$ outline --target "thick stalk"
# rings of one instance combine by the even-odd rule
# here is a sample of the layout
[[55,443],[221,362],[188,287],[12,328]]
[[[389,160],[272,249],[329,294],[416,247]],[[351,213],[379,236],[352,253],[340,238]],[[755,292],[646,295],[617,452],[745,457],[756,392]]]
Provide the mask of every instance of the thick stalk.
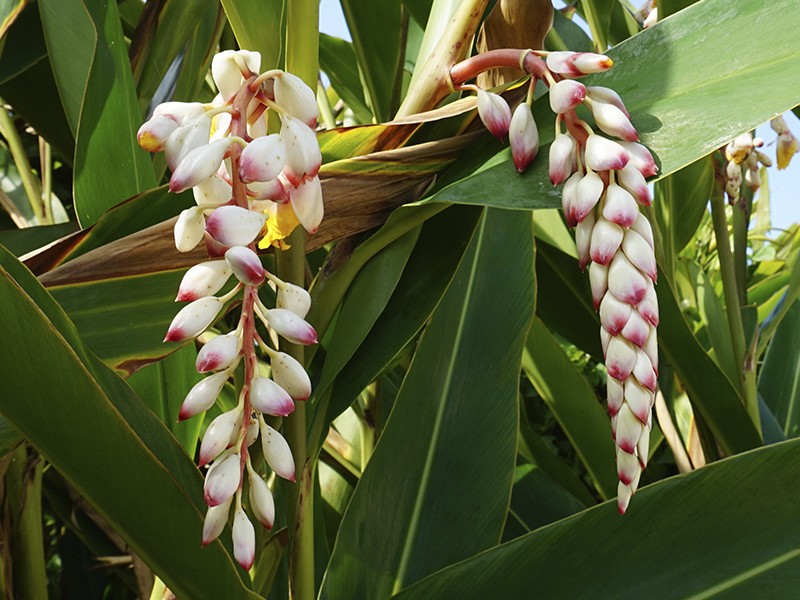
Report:
[[743,306],[748,304],[746,291],[747,273],[747,231],[750,215],[750,209],[752,201],[752,191],[745,187],[739,200],[733,207],[733,256],[739,302]]
[[739,388],[745,400],[745,407],[758,431],[761,432],[760,420],[757,397],[752,392],[751,386],[745,385],[744,373],[746,348],[744,331],[741,315],[741,307],[739,299],[733,255],[730,246],[725,208],[724,194],[721,187],[715,186],[712,191],[711,200],[712,219],[714,228],[726,307],[726,313],[732,342],[732,346],[739,375]]
[[[298,485],[290,486],[289,511],[290,534],[289,579],[290,597],[294,600],[313,600],[315,596],[314,555],[314,534],[313,479],[315,471],[308,455],[306,404],[301,402],[296,405],[294,413],[284,421],[284,433],[293,452],[298,476]],[[319,75],[318,56],[319,30],[319,0],[288,0],[286,7],[287,13],[286,46],[286,70],[298,76],[312,89],[316,88]],[[281,279],[305,287],[305,242],[306,234],[302,227],[298,227],[288,240],[291,246],[289,250],[277,253],[278,274]],[[304,352],[302,346],[286,343],[285,351],[304,364]]]
[[31,169],[31,167],[19,136],[14,126],[13,121],[5,108],[0,107],[0,132],[6,141],[18,172],[32,210],[38,223],[44,223],[44,214],[41,191],[39,184]]

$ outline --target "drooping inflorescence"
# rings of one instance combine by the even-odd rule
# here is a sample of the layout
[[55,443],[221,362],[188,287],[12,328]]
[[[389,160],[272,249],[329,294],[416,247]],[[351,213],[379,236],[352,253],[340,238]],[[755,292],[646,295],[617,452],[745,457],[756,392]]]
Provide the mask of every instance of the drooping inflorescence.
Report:
[[[649,151],[638,142],[639,136],[619,95],[610,88],[586,86],[575,78],[609,69],[613,63],[607,56],[591,53],[524,51],[519,65],[549,86],[549,106],[557,114],[555,138],[549,149],[549,177],[555,186],[563,183],[562,204],[567,223],[575,229],[580,268],[588,267],[594,305],[601,319],[601,338],[607,371],[607,399],[617,457],[619,512],[625,513],[647,461],[658,365],[656,329],[659,317],[655,286],[657,271],[651,225],[638,207],[651,205],[652,198],[645,178],[655,175],[658,169]],[[522,173],[537,153],[539,136],[530,111],[531,95],[512,113],[502,96],[480,89],[477,109],[482,121],[498,139],[508,134],[515,166]],[[587,107],[600,133],[575,113],[579,106]]]
[[[198,206],[182,211],[174,227],[176,249],[187,253],[204,241],[210,258],[190,268],[181,282],[176,301],[187,302],[170,324],[164,342],[178,342],[195,338],[208,331],[231,300],[241,297],[241,314],[235,331],[214,336],[199,350],[196,371],[209,374],[189,391],[178,414],[180,420],[191,418],[211,408],[234,373],[243,365],[243,381],[236,406],[215,418],[207,427],[199,451],[199,466],[209,466],[203,490],[208,509],[202,534],[203,546],[220,536],[234,508],[232,529],[235,559],[248,570],[255,556],[255,532],[242,500],[245,472],[249,481],[249,513],[267,528],[272,526],[275,512],[271,489],[251,460],[249,449],[260,436],[265,462],[275,475],[294,482],[295,466],[292,451],[269,417],[286,417],[294,411],[294,402],[308,399],[312,384],[300,361],[270,345],[269,337],[258,332],[257,321],[269,332],[297,344],[314,344],[318,340],[314,329],[304,320],[312,302],[307,291],[264,270],[255,247],[286,247],[285,239],[298,224],[315,233],[323,216],[322,191],[317,173],[322,160],[315,133],[317,107],[314,92],[294,75],[274,69],[259,75],[260,54],[246,51],[225,51],[213,57],[212,75],[220,94],[209,104],[172,102],[159,105],[138,133],[139,144],[149,152],[164,151],[171,174],[169,186],[173,193],[191,188]],[[276,308],[265,307],[257,292],[267,282],[276,292]],[[281,122],[280,133],[268,133],[267,112],[276,112]],[[271,367],[268,375],[259,368],[257,350]],[[218,296],[232,281],[232,288]]]

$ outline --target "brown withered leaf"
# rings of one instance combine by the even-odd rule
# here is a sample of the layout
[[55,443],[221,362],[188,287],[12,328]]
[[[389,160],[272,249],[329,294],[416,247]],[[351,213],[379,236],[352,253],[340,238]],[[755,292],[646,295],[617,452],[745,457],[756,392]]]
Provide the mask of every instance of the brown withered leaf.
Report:
[[[478,52],[501,48],[542,49],[545,36],[552,26],[553,18],[553,8],[551,0],[499,0],[481,27],[476,44]],[[519,78],[521,74],[517,69],[496,69],[480,74],[477,79],[477,84],[482,88],[487,89],[508,83]]]

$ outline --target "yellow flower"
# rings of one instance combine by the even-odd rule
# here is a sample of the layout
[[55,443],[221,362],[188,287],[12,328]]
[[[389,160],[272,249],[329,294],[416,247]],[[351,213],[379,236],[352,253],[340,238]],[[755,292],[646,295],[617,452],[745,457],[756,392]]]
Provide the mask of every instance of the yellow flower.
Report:
[[290,248],[289,244],[282,241],[289,236],[300,223],[290,203],[286,203],[280,204],[276,203],[270,205],[264,212],[269,216],[265,226],[265,235],[258,243],[259,249],[265,249],[271,246],[284,250]]

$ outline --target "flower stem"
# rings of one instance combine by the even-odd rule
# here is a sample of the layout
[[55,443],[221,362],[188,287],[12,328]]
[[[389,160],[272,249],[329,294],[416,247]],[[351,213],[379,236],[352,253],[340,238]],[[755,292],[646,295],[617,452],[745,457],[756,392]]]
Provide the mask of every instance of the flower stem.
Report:
[[32,170],[20,138],[17,132],[12,119],[4,107],[0,107],[0,134],[5,138],[33,213],[38,224],[44,224],[45,217],[40,186]]

